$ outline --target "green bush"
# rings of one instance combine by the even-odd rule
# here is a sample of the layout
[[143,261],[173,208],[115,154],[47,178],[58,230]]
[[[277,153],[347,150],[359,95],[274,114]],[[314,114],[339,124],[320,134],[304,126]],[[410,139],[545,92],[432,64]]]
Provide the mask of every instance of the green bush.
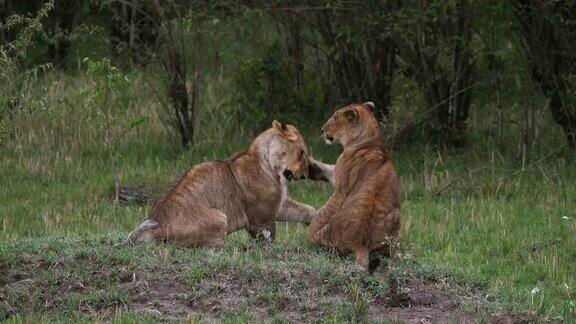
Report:
[[234,92],[233,105],[238,124],[246,127],[249,132],[255,133],[269,126],[270,122],[275,119],[299,125],[317,119],[324,106],[324,97],[321,86],[310,77],[305,79],[301,89],[297,89],[289,62],[279,41],[274,41],[265,48],[261,56],[248,59],[241,66],[233,78]]

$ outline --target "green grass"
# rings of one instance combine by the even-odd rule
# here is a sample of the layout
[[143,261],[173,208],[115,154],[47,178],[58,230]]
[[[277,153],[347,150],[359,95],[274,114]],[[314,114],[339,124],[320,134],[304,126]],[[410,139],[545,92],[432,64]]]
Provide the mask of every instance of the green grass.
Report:
[[[161,319],[161,315],[144,311],[141,304],[152,303],[157,295],[145,296],[139,302],[140,286],[130,285],[132,273],[142,272],[145,283],[172,278],[190,290],[176,290],[178,300],[210,299],[219,294],[217,279],[223,279],[242,292],[228,309],[219,303],[187,306],[195,318],[250,321],[264,315],[269,319],[308,319],[316,316],[329,320],[362,320],[367,316],[378,319],[373,310],[379,302],[378,295],[386,296],[390,282],[408,277],[453,282],[461,295],[470,288],[483,297],[462,308],[481,317],[496,313],[522,314],[543,318],[576,321],[576,170],[573,153],[561,150],[542,161],[524,168],[510,156],[502,157],[485,144],[479,149],[438,152],[427,147],[402,148],[394,153],[396,166],[402,181],[402,246],[400,258],[390,264],[390,272],[368,277],[356,272],[350,259],[311,247],[305,242],[303,225],[282,225],[278,243],[270,248],[255,245],[242,233],[229,236],[223,254],[215,254],[205,250],[187,250],[169,246],[116,246],[128,232],[144,219],[150,206],[119,207],[112,203],[113,184],[108,165],[108,152],[103,148],[98,117],[92,114],[93,97],[87,80],[65,79],[50,83],[35,94],[49,109],[37,111],[31,116],[17,117],[15,137],[0,147],[0,317],[24,321],[37,319],[68,320],[103,318],[121,321]],[[132,114],[148,117],[148,122],[117,141],[122,184],[145,184],[159,194],[189,166],[205,160],[222,159],[248,143],[250,136],[240,134],[232,144],[227,140],[229,125],[201,127],[196,147],[188,152],[180,152],[171,146],[159,120],[156,101],[139,97],[135,86],[126,94],[132,101],[128,108]],[[289,184],[290,196],[319,208],[330,195],[330,188],[322,183],[302,181]],[[339,149],[323,146],[315,130],[303,130],[314,156],[333,163]],[[117,112],[115,133],[121,133],[125,112]],[[217,120],[215,111],[204,111],[200,115]],[[253,282],[261,291],[250,292],[246,282]],[[298,297],[301,290],[303,299],[313,303],[306,306]],[[298,281],[302,271],[307,273],[304,281]],[[293,310],[288,303],[298,303]],[[539,293],[530,293],[537,286]]]
[[436,268],[418,264],[413,258],[403,257],[394,261],[386,272],[368,275],[356,267],[353,260],[309,246],[298,241],[291,243],[295,231],[284,226],[280,232],[280,242],[273,245],[261,245],[240,234],[231,235],[220,253],[205,249],[185,249],[170,245],[124,245],[125,236],[121,233],[101,235],[21,239],[0,244],[0,268],[2,289],[0,293],[0,319],[11,318],[15,321],[75,321],[95,319],[130,321],[194,318],[208,320],[253,321],[262,318],[298,321],[321,319],[328,321],[360,321],[378,318],[379,308],[391,301],[390,285],[394,283],[403,290],[434,289],[442,279],[442,288],[457,297],[473,298],[476,303],[467,311],[480,318],[488,318],[497,305],[487,301],[476,292],[478,288],[457,277],[448,275]]

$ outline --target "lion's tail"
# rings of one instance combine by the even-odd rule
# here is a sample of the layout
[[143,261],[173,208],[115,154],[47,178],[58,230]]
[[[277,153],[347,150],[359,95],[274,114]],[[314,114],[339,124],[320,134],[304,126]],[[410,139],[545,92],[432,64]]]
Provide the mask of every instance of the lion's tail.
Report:
[[153,219],[148,219],[139,225],[139,227],[130,233],[128,240],[133,243],[140,242],[144,242],[153,241],[155,238],[155,233],[160,226],[159,222]]

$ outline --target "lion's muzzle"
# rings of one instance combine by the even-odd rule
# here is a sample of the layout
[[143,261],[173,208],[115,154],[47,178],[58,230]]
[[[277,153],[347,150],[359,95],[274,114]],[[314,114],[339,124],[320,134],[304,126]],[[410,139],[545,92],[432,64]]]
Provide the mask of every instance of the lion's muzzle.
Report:
[[288,180],[288,181],[295,180],[295,178],[293,174],[293,172],[287,169],[283,171],[283,174],[284,178]]
[[302,172],[294,172],[288,169],[285,169],[282,174],[284,178],[288,180],[289,181],[296,180],[305,179],[307,175]]

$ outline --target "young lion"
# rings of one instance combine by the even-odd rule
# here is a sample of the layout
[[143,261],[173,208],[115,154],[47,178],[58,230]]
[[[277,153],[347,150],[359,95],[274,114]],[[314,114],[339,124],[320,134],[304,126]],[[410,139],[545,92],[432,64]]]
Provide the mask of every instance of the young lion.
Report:
[[[327,180],[334,185],[335,191],[313,220],[308,229],[308,237],[311,242],[346,252],[354,253],[358,264],[371,273],[380,263],[379,255],[391,256],[398,237],[400,226],[400,202],[398,180],[390,155],[384,145],[377,121],[371,111],[372,103],[352,104],[337,111],[322,127],[323,135],[327,144],[340,143],[344,150],[333,167],[311,159],[310,170],[314,170],[314,178]],[[370,262],[371,253],[374,262]]]
[[202,163],[191,168],[167,194],[156,203],[149,215],[149,219],[142,223],[130,236],[132,242],[167,240],[185,246],[206,246],[220,249],[226,234],[244,228],[253,236],[263,235],[267,239],[274,239],[275,220],[309,223],[316,212],[314,208],[294,201],[286,196],[287,179],[306,177],[308,170],[308,154],[306,145],[299,131],[293,125],[283,125],[275,120],[271,128],[256,137],[246,150],[235,153],[227,160]]

